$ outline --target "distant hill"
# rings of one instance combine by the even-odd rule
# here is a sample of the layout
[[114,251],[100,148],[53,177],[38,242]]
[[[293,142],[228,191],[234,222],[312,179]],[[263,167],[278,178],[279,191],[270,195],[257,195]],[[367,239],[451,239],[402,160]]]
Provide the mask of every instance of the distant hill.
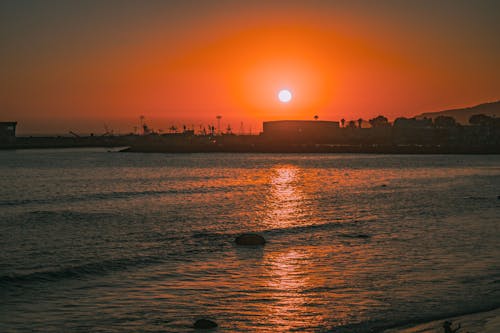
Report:
[[477,105],[472,107],[457,109],[453,109],[435,112],[429,112],[420,114],[415,117],[418,118],[423,118],[425,117],[434,119],[438,116],[450,116],[456,119],[459,123],[464,124],[469,124],[468,121],[471,116],[477,114],[484,114],[490,116],[500,117],[500,100],[495,102],[485,103]]

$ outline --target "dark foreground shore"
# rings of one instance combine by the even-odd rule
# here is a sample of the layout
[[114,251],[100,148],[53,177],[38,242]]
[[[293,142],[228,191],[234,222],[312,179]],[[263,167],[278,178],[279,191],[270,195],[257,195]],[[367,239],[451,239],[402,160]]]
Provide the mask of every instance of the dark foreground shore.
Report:
[[479,333],[496,333],[500,332],[500,309],[496,309],[491,311],[470,314],[437,320],[422,324],[390,329],[384,331],[384,333],[432,333],[445,332],[443,326],[444,322],[450,322],[452,329],[457,328],[459,324],[461,328],[457,331],[458,333],[462,332]]

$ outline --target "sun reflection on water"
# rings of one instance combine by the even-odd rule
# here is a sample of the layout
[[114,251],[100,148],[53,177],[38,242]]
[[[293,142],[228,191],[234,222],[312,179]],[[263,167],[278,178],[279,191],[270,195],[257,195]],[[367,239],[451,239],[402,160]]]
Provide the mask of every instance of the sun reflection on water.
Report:
[[[344,324],[349,322],[357,308],[363,307],[369,295],[360,296],[359,304],[347,303],[346,298],[353,289],[349,282],[353,277],[354,272],[349,269],[348,264],[342,272],[333,272],[331,266],[325,265],[328,255],[328,249],[323,246],[301,246],[296,248],[283,251],[267,253],[263,259],[263,265],[266,269],[264,274],[266,281],[267,298],[274,301],[262,303],[262,312],[267,322],[279,332],[294,331],[311,331],[330,326],[333,320],[338,324]],[[335,251],[344,251],[346,250],[341,244]]]
[[[311,284],[308,273],[311,259],[309,251],[301,247],[297,248],[285,251],[269,252],[263,257],[263,266],[266,270],[266,282],[269,297],[274,301],[264,304],[263,312],[267,322],[273,327],[279,327],[279,331],[287,331],[301,327],[307,327],[307,321],[313,320],[321,323],[321,315],[311,310],[307,305],[313,301],[307,298],[305,291]],[[282,165],[272,170],[269,179],[269,191],[266,197],[265,208],[264,225],[273,229],[297,226],[309,223],[306,219],[308,211],[304,190],[306,181],[304,171],[296,166]]]
[[301,170],[294,166],[280,166],[272,172],[271,178],[269,182],[270,186],[270,190],[265,202],[266,208],[264,222],[265,225],[273,228],[279,228],[291,226],[298,223],[302,218],[306,211],[305,198],[301,188]]
[[305,281],[306,277],[302,269],[301,261],[307,260],[306,254],[302,252],[293,250],[283,253],[275,253],[275,255],[266,258],[270,269],[270,277],[268,281],[268,286],[277,301],[272,303],[266,310],[266,314],[269,316],[268,320],[274,327],[278,327],[282,330],[288,330],[294,327],[301,326],[299,322],[303,320],[301,314],[305,307],[306,300],[302,292],[306,285]]

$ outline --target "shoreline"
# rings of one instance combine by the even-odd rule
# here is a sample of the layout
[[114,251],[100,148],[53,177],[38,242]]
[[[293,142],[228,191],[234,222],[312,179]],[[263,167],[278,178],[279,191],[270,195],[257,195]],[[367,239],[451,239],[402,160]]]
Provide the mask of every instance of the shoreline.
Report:
[[0,142],[0,150],[40,149],[98,147],[123,147],[122,151],[127,152],[152,153],[304,153],[351,153],[374,154],[500,154],[500,142],[495,141],[487,142],[445,142],[392,140],[350,140],[308,140],[297,138],[282,138],[274,139],[264,136],[246,136],[226,135],[211,137],[212,136],[178,135],[157,135],[139,136],[135,135],[113,136],[67,137],[20,137],[12,142]]
[[61,149],[84,149],[99,148],[112,150],[113,152],[128,153],[142,153],[149,154],[153,153],[185,155],[186,154],[320,154],[325,155],[336,154],[399,155],[500,155],[500,149],[473,149],[469,150],[455,149],[437,149],[429,147],[421,147],[414,149],[406,147],[402,148],[400,147],[393,149],[364,149],[357,147],[353,149],[353,147],[337,147],[333,149],[326,149],[322,148],[318,149],[249,149],[245,150],[225,149],[149,149],[130,147],[123,145],[63,145],[59,146],[55,145],[41,146],[36,145],[32,146],[24,146],[0,146],[0,151],[44,150]]
[[500,308],[496,308],[496,309],[480,312],[449,317],[418,324],[410,324],[403,326],[382,330],[382,333],[444,333],[443,324],[446,320],[452,323],[452,328],[456,328],[458,324],[461,324],[461,329],[456,332],[459,333],[496,333],[500,332]]

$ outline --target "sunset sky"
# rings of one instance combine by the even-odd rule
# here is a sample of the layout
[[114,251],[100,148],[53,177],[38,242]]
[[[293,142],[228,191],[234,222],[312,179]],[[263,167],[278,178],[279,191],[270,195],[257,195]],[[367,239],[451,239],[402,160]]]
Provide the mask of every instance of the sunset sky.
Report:
[[[142,114],[152,127],[167,130],[171,125],[216,123],[215,116],[220,114],[225,127],[229,122],[237,132],[242,122],[246,132],[252,126],[257,132],[264,120],[289,119],[312,119],[316,114],[323,120],[370,118],[382,114],[391,119],[400,116],[411,116],[424,112],[472,105],[500,99],[500,1],[488,1],[241,1],[3,1],[0,5],[0,121],[17,120],[19,133],[104,132],[104,123],[116,132],[131,132]],[[291,103],[280,103],[276,95],[285,87],[294,94]]]

